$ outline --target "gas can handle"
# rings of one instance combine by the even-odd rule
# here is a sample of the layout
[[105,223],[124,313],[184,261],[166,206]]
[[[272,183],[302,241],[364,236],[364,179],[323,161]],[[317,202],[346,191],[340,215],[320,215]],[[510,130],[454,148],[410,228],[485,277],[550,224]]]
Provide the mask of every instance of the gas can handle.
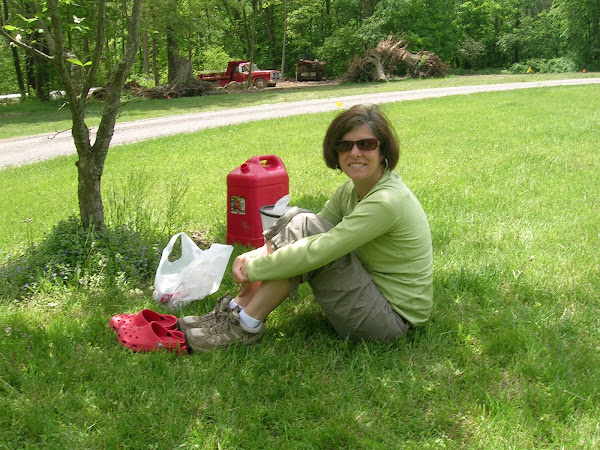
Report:
[[278,156],[274,155],[262,155],[257,157],[260,164],[265,170],[269,170],[278,169],[284,167],[282,160]]

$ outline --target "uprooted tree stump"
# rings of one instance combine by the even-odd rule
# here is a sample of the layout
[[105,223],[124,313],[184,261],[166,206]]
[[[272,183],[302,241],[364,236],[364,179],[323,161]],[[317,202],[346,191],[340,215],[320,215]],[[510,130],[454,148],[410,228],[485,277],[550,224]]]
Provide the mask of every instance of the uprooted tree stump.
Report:
[[449,68],[437,55],[426,51],[414,52],[407,51],[403,39],[395,39],[390,35],[388,38],[379,42],[376,47],[367,50],[363,57],[356,56],[351,62],[343,78],[346,81],[362,81],[373,80],[385,82],[388,78],[387,73],[397,72],[399,64],[406,69],[407,74],[414,78],[440,77],[447,74]]

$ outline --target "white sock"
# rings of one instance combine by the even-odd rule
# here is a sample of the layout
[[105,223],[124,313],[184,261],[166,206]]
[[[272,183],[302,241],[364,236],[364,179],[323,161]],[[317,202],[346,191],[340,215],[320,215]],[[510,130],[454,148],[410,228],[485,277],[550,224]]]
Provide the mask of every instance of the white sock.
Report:
[[241,312],[243,309],[243,307],[242,307],[235,302],[235,298],[234,298],[229,302],[228,306],[230,310],[232,310],[236,307],[239,307]]
[[251,317],[246,312],[242,310],[240,313],[240,321],[249,328],[255,328],[259,326],[262,321]]

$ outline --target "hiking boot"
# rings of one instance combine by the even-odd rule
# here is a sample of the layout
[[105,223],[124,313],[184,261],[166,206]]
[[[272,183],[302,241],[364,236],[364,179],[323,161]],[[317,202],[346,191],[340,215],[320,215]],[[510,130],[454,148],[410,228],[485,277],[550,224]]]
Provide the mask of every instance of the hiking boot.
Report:
[[228,316],[229,308],[228,306],[233,297],[227,294],[217,300],[214,310],[202,316],[186,316],[178,320],[178,329],[184,332],[189,329],[196,328],[204,328],[208,329],[223,320]]
[[264,332],[264,324],[262,321],[257,328],[253,329],[248,327],[241,322],[239,317],[240,309],[237,307],[230,311],[226,319],[220,321],[211,328],[192,328],[185,331],[186,340],[189,347],[198,352],[207,352],[217,348],[224,348],[239,343],[249,345],[258,343],[261,339]]

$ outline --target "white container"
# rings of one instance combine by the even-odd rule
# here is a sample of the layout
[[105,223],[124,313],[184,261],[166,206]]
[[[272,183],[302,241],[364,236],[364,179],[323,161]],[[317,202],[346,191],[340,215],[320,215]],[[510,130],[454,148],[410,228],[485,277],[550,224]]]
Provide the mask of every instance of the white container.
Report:
[[287,212],[292,207],[286,206],[275,211],[274,210],[275,205],[266,205],[259,208],[263,230],[264,232],[271,227],[275,222],[279,218]]
[[273,205],[265,205],[259,208],[259,209],[263,231],[265,231],[271,227],[275,221],[287,212],[291,207],[288,205],[291,199],[291,194],[287,194],[282,197]]

